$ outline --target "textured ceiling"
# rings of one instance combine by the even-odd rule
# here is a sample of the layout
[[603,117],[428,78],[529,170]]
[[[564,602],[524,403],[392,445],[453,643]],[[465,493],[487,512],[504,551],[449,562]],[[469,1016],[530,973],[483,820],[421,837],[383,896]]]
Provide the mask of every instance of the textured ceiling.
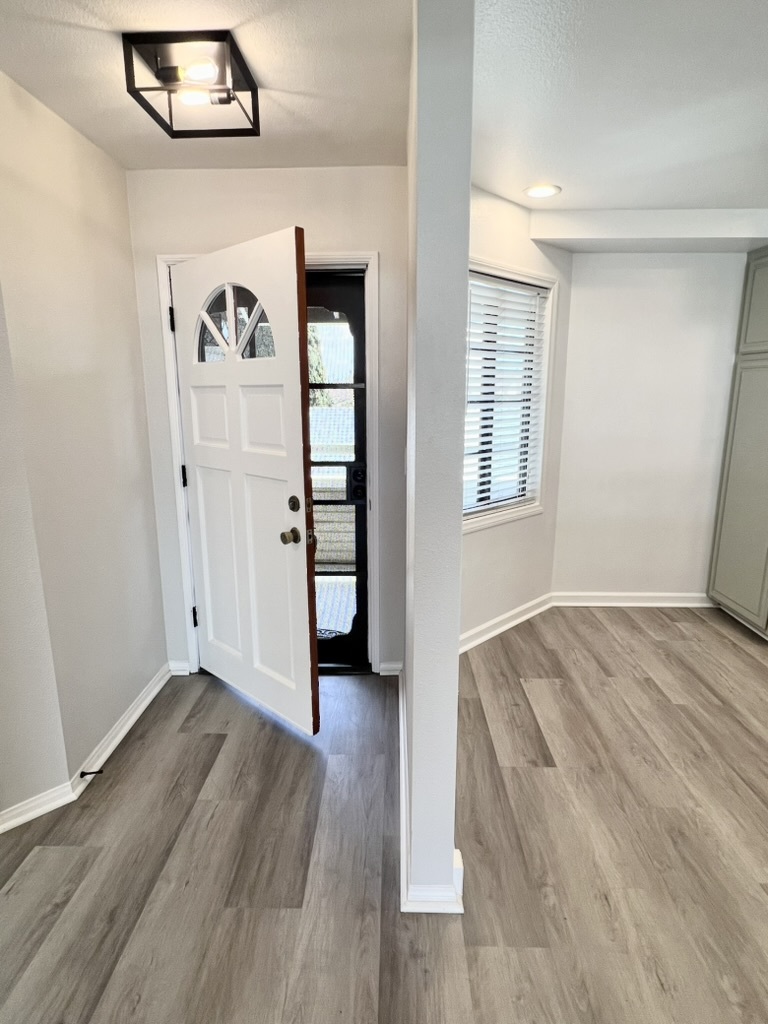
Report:
[[[475,91],[474,181],[482,188],[536,209],[768,207],[768,2],[758,0],[478,0]],[[539,180],[555,182],[563,187],[562,195],[546,202],[527,199],[521,190]]]
[[[0,69],[128,168],[304,166],[401,164],[405,162],[411,26],[411,0],[190,0],[159,3],[155,0],[2,0],[0,11]],[[262,136],[257,139],[211,140],[170,140],[125,91],[121,31],[185,30],[230,27],[259,84]]]
[[[299,166],[397,164],[405,163],[411,20],[409,0],[167,0],[0,0],[0,68],[129,168]],[[477,0],[474,157],[473,181],[482,188],[539,209],[768,207],[768,3],[764,0]],[[235,140],[170,140],[124,91],[121,31],[232,28],[260,86],[262,138]],[[542,179],[562,185],[563,195],[548,201],[527,200],[523,188]]]

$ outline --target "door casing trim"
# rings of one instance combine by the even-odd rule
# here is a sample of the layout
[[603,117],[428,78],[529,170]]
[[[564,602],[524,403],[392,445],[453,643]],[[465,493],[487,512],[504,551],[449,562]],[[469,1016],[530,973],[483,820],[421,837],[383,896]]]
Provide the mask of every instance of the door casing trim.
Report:
[[[305,260],[306,270],[363,270],[366,326],[366,414],[368,483],[368,573],[369,619],[368,653],[373,672],[379,673],[381,666],[380,621],[379,408],[379,252],[307,253]],[[196,605],[191,557],[191,540],[187,496],[182,485],[181,470],[184,458],[175,335],[171,330],[168,311],[171,305],[170,268],[199,254],[160,255],[156,257],[168,408],[168,420],[173,468],[175,507],[184,600],[188,610]],[[196,631],[190,613],[185,617],[189,670],[196,673],[200,666]]]

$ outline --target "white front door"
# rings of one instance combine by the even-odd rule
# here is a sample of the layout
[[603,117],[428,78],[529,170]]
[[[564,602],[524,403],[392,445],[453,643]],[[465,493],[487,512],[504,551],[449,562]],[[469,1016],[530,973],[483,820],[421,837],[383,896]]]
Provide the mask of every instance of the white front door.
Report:
[[173,266],[172,281],[184,445],[188,485],[201,666],[308,733],[319,729],[315,614],[313,522],[306,500],[310,490],[305,276],[302,228],[291,228]]

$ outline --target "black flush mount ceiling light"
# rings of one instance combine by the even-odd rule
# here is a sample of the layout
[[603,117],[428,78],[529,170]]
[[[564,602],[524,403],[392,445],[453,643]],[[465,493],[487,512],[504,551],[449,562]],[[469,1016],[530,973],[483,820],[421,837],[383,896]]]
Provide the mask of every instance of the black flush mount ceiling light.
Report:
[[196,138],[256,136],[260,135],[257,85],[238,48],[231,31],[215,31],[136,33],[122,34],[127,90],[171,138]]

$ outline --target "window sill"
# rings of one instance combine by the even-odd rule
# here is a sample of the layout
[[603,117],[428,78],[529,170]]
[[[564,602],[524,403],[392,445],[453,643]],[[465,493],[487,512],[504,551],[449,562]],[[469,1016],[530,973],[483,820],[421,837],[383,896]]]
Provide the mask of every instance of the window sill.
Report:
[[498,509],[494,511],[485,513],[475,513],[465,516],[463,523],[463,534],[473,533],[510,522],[542,514],[544,510],[542,505],[537,502],[527,505]]

